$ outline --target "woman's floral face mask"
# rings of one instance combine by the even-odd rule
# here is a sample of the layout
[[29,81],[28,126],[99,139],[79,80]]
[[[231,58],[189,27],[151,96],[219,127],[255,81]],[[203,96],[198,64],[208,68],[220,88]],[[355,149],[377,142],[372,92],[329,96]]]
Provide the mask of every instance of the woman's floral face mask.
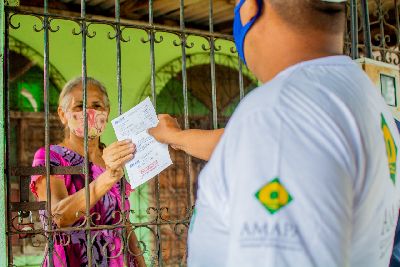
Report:
[[[104,131],[107,122],[108,116],[108,112],[104,111],[100,111],[93,109],[87,109],[88,131],[88,139],[94,139],[100,136]],[[66,112],[66,116],[68,121],[68,126],[71,132],[77,136],[83,138],[84,136],[84,115],[83,111],[74,112]]]

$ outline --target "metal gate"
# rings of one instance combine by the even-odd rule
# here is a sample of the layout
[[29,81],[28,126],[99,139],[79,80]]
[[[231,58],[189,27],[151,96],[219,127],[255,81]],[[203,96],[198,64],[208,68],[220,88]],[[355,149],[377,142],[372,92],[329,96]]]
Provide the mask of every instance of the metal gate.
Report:
[[[101,38],[92,27],[103,24],[111,29],[106,39],[114,40],[116,76],[115,81],[118,115],[123,112],[123,99],[129,97],[123,89],[122,62],[124,55],[121,48],[121,44],[139,41],[149,46],[149,81],[141,93],[142,98],[149,95],[159,112],[166,112],[158,104],[166,95],[160,93],[160,83],[169,95],[178,94],[171,97],[181,111],[177,114],[184,128],[197,127],[208,129],[223,127],[238,101],[257,83],[237,56],[231,35],[214,32],[215,6],[221,2],[227,2],[233,6],[235,1],[208,0],[208,30],[186,28],[187,20],[185,16],[186,2],[192,3],[197,1],[167,0],[178,3],[179,27],[154,24],[154,0],[135,2],[146,2],[148,18],[146,23],[121,19],[121,3],[130,1],[116,0],[111,7],[115,9],[113,18],[99,18],[87,15],[87,6],[94,1],[69,1],[80,5],[80,15],[66,15],[49,10],[48,0],[43,0],[43,8],[35,10],[12,6],[11,1],[0,4],[4,26],[2,38],[3,86],[4,128],[0,129],[0,134],[5,143],[0,142],[0,160],[4,156],[3,180],[5,192],[0,190],[0,198],[4,196],[6,225],[0,226],[0,241],[6,239],[7,254],[0,253],[0,265],[16,266],[15,255],[21,254],[20,247],[39,247],[41,251],[47,245],[50,261],[54,256],[54,243],[56,234],[76,230],[84,230],[86,235],[89,266],[97,266],[91,259],[93,233],[103,229],[123,229],[121,239],[123,244],[120,253],[125,255],[125,265],[130,252],[127,246],[128,225],[136,232],[148,266],[186,266],[186,236],[193,209],[197,175],[205,163],[179,152],[173,152],[175,167],[167,170],[135,192],[138,205],[130,211],[122,209],[120,221],[113,225],[97,225],[93,223],[97,214],[90,214],[89,203],[90,194],[89,185],[88,139],[84,138],[85,160],[83,166],[67,167],[50,167],[50,145],[58,140],[53,136],[59,127],[52,105],[52,88],[63,82],[56,67],[51,66],[50,34],[62,30],[56,22],[67,21],[75,25],[71,34],[80,39],[81,75],[83,79],[84,110],[86,109],[87,91],[87,42],[94,38]],[[395,65],[400,65],[400,21],[398,0],[380,0],[362,1],[352,0],[348,3],[344,53],[354,58],[367,57]],[[17,30],[24,25],[16,21],[16,17],[34,17],[37,21],[31,32],[43,32],[42,46],[43,111],[26,114],[13,110],[13,96],[11,70],[13,66],[11,45],[14,41],[9,30]],[[48,186],[46,202],[33,201],[29,189],[30,175],[44,175],[49,185],[51,175],[60,175],[81,174],[85,176],[86,209],[84,223],[78,227],[54,228],[52,222],[57,214],[51,214],[51,192]],[[31,136],[36,128],[44,134],[37,134],[46,149],[46,167],[29,167],[29,140],[15,136]],[[180,57],[161,68],[156,68],[157,56],[157,45],[167,42],[172,49],[180,48]],[[197,114],[191,112],[191,100],[196,94],[209,111]],[[47,210],[47,230],[36,223],[39,210]],[[132,29],[142,32],[142,38],[131,40],[123,33]],[[194,91],[196,80],[191,78],[203,74],[201,79],[208,84]],[[166,85],[173,79],[177,80],[180,86],[169,89]],[[229,87],[224,87],[220,82],[230,76]],[[197,46],[202,51],[201,55],[189,52]],[[121,180],[121,192],[125,192],[125,181]],[[20,159],[19,153],[24,153],[25,161]],[[69,245],[70,238],[66,238],[64,245]],[[2,226],[6,235],[1,236]],[[195,66],[200,66],[195,74]],[[0,202],[0,212],[3,206]]]

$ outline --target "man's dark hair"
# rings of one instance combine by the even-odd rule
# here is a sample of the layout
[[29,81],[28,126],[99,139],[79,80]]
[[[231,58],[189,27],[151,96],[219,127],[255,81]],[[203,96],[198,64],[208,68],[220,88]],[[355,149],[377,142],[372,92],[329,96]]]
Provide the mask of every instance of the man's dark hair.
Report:
[[312,28],[326,32],[330,32],[335,33],[342,32],[345,21],[345,3],[336,3],[324,2],[320,0],[263,0],[265,1],[269,1],[276,12],[286,21],[295,27],[297,27],[300,31],[303,30]]

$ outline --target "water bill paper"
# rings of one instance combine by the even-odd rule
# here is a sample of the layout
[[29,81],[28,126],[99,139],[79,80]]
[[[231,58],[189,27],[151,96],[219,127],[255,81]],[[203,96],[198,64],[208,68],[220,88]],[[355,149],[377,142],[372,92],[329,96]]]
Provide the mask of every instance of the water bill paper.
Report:
[[155,127],[158,123],[158,119],[154,108],[148,96],[146,99],[125,113],[111,121],[118,140],[121,141],[127,139],[131,139],[136,145],[136,153],[134,158],[125,165],[131,186],[135,188],[146,182],[161,172],[172,164],[168,149],[168,145],[160,143],[147,133],[148,128]]

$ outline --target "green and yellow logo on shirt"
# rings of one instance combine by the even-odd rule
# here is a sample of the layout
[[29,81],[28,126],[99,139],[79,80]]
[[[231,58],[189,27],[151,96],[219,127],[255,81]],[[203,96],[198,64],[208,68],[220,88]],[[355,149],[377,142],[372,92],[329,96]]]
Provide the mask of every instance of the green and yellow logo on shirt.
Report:
[[383,133],[386,146],[386,150],[387,154],[390,173],[390,177],[393,183],[395,184],[396,176],[396,169],[397,151],[397,147],[394,141],[394,139],[391,133],[383,115],[382,113],[381,116],[381,126]]
[[285,206],[290,203],[293,199],[286,189],[281,183],[278,177],[273,180],[265,185],[260,190],[256,192],[255,196],[261,203],[271,214],[275,213]]

